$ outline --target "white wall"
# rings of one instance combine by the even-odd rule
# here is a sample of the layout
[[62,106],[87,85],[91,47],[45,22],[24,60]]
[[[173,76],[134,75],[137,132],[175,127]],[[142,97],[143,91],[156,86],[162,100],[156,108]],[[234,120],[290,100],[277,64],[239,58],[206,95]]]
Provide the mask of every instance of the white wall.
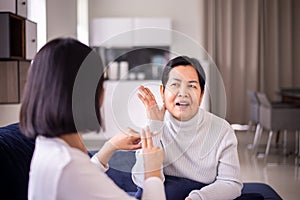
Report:
[[47,37],[46,26],[46,0],[27,0],[27,8],[28,12],[27,18],[37,23],[37,50],[38,50],[43,46],[44,46],[47,40],[46,35]]
[[7,105],[0,105],[0,127],[17,122],[19,121],[19,118],[20,104],[9,104]]
[[48,41],[57,37],[71,37],[76,38],[77,36],[77,0],[47,0],[46,4],[47,16],[47,41]]

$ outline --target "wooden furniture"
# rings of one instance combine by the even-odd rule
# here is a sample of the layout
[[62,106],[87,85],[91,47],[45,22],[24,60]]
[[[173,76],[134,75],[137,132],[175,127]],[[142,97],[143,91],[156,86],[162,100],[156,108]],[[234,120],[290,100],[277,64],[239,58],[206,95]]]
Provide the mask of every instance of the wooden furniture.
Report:
[[21,59],[25,58],[25,51],[24,47],[25,45],[25,22],[23,18],[13,14],[12,13],[4,12],[5,13],[0,13],[0,58],[3,59]]
[[21,16],[25,18],[27,17],[27,0],[0,0],[0,12],[6,11],[4,12],[10,12],[15,14],[19,16]]
[[[1,11],[5,8],[7,8],[9,12],[5,12],[0,12],[0,104],[12,104],[18,103],[21,101],[23,90],[26,80],[27,74],[31,61],[36,53],[37,51],[37,24],[23,17],[27,15],[20,16],[13,13],[12,14],[13,10],[10,10],[14,1],[6,1],[0,0]],[[16,1],[17,4],[23,5],[23,3],[19,1]],[[19,11],[14,11],[17,13]]]
[[283,88],[285,89],[281,89],[281,92],[280,90],[279,95],[281,95],[282,99],[282,102],[296,104],[296,105],[300,105],[300,88]]

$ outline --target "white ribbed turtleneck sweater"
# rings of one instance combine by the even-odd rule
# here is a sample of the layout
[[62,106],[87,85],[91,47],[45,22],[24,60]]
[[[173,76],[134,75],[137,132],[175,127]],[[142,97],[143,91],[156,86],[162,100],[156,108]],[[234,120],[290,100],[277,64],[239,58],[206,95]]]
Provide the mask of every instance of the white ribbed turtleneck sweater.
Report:
[[[188,196],[194,200],[233,199],[240,195],[242,187],[242,182],[240,176],[240,168],[237,150],[237,140],[234,132],[228,122],[200,108],[198,112],[192,119],[185,121],[180,121],[176,119],[166,110],[164,121],[150,121],[150,128],[152,132],[157,132],[157,135],[153,138],[154,144],[164,149],[165,157],[163,172],[164,174],[178,177],[182,177],[204,183],[209,185],[199,190],[193,190]],[[138,186],[142,187],[143,179],[143,167],[142,158],[137,150],[137,161],[133,169],[133,180]]]

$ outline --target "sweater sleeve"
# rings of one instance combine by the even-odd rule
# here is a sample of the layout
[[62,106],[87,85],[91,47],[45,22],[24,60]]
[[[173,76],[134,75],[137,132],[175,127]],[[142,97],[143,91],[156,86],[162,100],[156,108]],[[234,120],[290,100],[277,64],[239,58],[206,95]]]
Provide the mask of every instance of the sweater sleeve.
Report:
[[152,132],[153,136],[153,143],[155,147],[159,147],[163,149],[163,144],[162,146],[161,140],[163,132],[163,121],[154,120],[150,120],[149,123],[150,131]]
[[243,186],[240,176],[240,168],[237,150],[237,140],[234,132],[230,127],[223,138],[220,147],[220,151],[218,160],[217,175],[216,180],[212,183],[206,186],[199,190],[194,190],[190,192],[189,197],[194,200],[215,200],[234,199],[241,195],[241,190]]
[[[136,162],[132,169],[132,179],[135,184],[140,187],[143,188],[144,180],[144,165],[142,152],[141,150],[137,150],[135,154],[136,158]],[[153,142],[154,146],[159,147],[163,149],[162,142],[161,144],[161,139],[163,123],[162,121],[150,120],[149,124],[150,130],[154,134],[153,138]],[[161,167],[161,168],[161,177],[164,182],[163,167]]]

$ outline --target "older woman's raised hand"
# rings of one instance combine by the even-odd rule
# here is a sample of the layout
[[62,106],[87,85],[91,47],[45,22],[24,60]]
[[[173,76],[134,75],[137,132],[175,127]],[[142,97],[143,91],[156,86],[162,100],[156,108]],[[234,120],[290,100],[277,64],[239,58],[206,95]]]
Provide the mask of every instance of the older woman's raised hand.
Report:
[[151,91],[150,90],[150,89],[143,86],[141,86],[137,89],[139,90],[138,97],[142,102],[144,105],[145,106],[148,119],[153,120],[157,120],[162,121],[164,117],[165,111],[165,105],[162,106],[162,108],[159,108],[159,106],[157,104],[155,97]]

